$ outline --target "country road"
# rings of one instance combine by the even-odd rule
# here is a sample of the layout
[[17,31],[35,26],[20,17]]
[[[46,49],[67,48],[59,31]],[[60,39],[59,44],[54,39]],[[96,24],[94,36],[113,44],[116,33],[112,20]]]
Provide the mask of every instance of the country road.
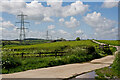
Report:
[[[82,63],[68,64],[59,66],[44,68],[37,69],[31,70],[20,72],[9,74],[2,74],[2,78],[69,78],[73,76],[74,75],[76,75],[91,71],[97,69],[109,66],[113,63],[114,57],[114,55],[111,55],[98,59],[93,60],[89,62]],[[97,41],[96,43],[98,43]]]

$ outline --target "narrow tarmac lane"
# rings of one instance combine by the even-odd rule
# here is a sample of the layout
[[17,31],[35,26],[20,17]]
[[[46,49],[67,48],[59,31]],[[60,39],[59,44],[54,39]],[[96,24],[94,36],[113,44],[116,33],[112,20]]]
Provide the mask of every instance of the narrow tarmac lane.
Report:
[[110,66],[110,63],[111,65],[114,59],[114,56],[110,55],[111,56],[107,56],[100,59],[96,59],[91,61],[91,62],[82,63],[70,64],[59,66],[52,67],[46,68],[37,69],[33,70],[30,70],[22,72],[15,73],[9,74],[3,74],[2,77],[5,78],[68,78],[74,75],[79,74],[90,71],[101,68],[108,66]]

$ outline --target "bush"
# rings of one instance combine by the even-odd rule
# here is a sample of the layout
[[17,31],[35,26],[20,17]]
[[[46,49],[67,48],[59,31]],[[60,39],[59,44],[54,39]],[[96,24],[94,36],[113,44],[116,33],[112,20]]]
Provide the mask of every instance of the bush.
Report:
[[48,63],[49,66],[53,66],[62,65],[66,63],[60,58],[56,59],[54,59],[49,62]]
[[79,57],[75,55],[71,55],[68,59],[70,63],[74,63],[79,62]]
[[78,37],[77,36],[76,41],[80,41],[80,38]]
[[22,63],[20,59],[11,57],[3,57],[2,60],[2,68],[5,69],[14,68],[21,65]]
[[117,51],[117,48],[115,47],[110,47],[111,52],[113,53]]
[[103,49],[103,51],[108,55],[112,55],[112,51],[108,48]]
[[87,53],[90,54],[95,54],[95,48],[93,46],[89,46],[88,48],[87,46]]
[[[89,46],[88,48],[87,46],[87,55],[92,55],[92,59],[99,58],[103,57],[100,55],[103,54],[99,52],[101,51],[97,49],[93,46]],[[103,52],[104,52],[104,51],[103,50]]]

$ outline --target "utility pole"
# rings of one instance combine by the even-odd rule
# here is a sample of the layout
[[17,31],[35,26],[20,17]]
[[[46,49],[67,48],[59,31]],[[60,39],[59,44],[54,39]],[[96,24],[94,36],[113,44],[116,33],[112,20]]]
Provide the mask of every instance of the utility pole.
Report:
[[16,28],[19,29],[20,29],[20,36],[19,34],[20,41],[25,40],[26,35],[25,34],[25,29],[29,29],[24,27],[25,23],[29,23],[30,22],[25,22],[25,16],[26,16],[28,15],[24,15],[22,12],[20,15],[16,15],[20,17],[20,22],[16,22],[16,23],[20,23],[21,24],[20,28]]

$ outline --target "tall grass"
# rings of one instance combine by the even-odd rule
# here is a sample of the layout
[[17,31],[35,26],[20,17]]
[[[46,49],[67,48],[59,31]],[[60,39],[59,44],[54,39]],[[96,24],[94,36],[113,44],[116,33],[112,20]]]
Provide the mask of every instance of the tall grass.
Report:
[[120,78],[120,52],[118,52],[115,57],[115,59],[113,63],[112,68],[113,68],[115,73],[117,73]]
[[110,69],[110,67],[107,67],[96,70],[96,74],[99,75],[95,78],[98,80],[119,80],[120,76],[120,52],[116,54],[115,59]]

